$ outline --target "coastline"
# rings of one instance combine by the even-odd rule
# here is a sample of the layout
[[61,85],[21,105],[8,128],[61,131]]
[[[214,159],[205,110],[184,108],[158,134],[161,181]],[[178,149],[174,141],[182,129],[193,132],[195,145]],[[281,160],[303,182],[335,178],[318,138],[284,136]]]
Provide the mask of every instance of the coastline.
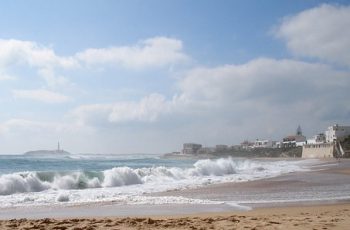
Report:
[[[282,226],[289,229],[301,229],[313,226],[344,229],[343,226],[349,225],[350,213],[350,198],[344,197],[337,197],[326,199],[286,200],[281,194],[285,193],[286,197],[303,195],[309,196],[308,192],[320,189],[326,190],[319,192],[336,192],[350,186],[350,160],[344,159],[340,161],[330,159],[321,161],[313,167],[311,171],[289,173],[275,177],[246,182],[215,184],[197,188],[151,194],[151,196],[181,196],[196,199],[207,199],[220,202],[225,201],[232,201],[239,206],[224,204],[178,204],[156,205],[116,205],[112,203],[99,203],[88,205],[65,207],[12,208],[0,211],[0,229],[9,229],[16,225],[18,229],[38,229],[45,224],[45,229],[51,229],[55,226],[64,229],[86,229],[86,226],[96,226],[90,229],[109,229],[113,227],[125,229],[161,229],[167,226],[172,229],[188,229],[192,226],[202,226],[202,230],[211,227],[215,228],[252,228],[256,227],[266,229]],[[248,211],[243,207],[250,207],[253,209]]]
[[207,199],[217,201],[232,201],[240,205],[252,207],[253,209],[259,207],[269,207],[290,205],[299,204],[307,204],[334,203],[345,200],[350,200],[350,195],[343,191],[350,191],[350,159],[343,159],[339,161],[335,159],[328,159],[326,160],[321,160],[316,164],[312,166],[310,171],[294,172],[264,179],[254,180],[245,182],[227,183],[215,184],[197,188],[175,191],[171,191],[155,194],[161,196],[183,196],[196,199]]

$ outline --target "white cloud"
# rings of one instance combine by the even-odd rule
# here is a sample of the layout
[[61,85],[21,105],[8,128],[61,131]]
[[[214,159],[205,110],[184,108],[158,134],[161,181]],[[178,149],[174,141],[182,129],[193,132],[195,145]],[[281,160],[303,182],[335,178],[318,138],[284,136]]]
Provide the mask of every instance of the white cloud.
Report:
[[159,115],[169,112],[170,106],[166,100],[164,96],[157,94],[153,94],[141,99],[138,103],[128,102],[123,102],[114,104],[111,112],[109,115],[109,121],[119,123],[117,122],[134,121],[138,121],[153,122],[157,119]]
[[113,104],[89,104],[87,105],[82,105],[76,108],[72,111],[70,112],[69,117],[73,117],[77,124],[81,125],[92,124],[100,124],[102,120],[102,123],[108,122],[108,118],[110,113],[111,113],[113,106]]
[[82,132],[88,133],[92,131],[86,127],[77,125],[77,124],[69,122],[53,122],[33,120],[29,119],[17,118],[13,118],[0,123],[0,134],[11,133],[16,133],[20,134],[24,136],[30,133],[39,133],[44,136],[47,135],[44,133],[51,133],[49,134],[57,133],[62,134],[62,137],[67,134]]
[[189,57],[183,53],[183,46],[180,40],[164,37],[154,37],[140,42],[136,45],[96,49],[88,49],[76,55],[77,59],[89,65],[103,64],[120,65],[129,68],[161,67],[167,65],[175,64],[181,62],[185,62],[189,60]]
[[115,65],[121,65],[130,68],[159,67],[188,61],[190,59],[183,51],[182,41],[177,39],[162,37],[153,37],[139,42],[135,45],[129,46],[124,46],[96,49],[90,48],[70,56],[58,56],[53,49],[40,45],[35,42],[18,40],[12,39],[8,40],[0,39],[0,66],[23,65],[27,65],[41,69],[49,69],[60,68],[67,69],[80,67],[80,61],[89,65],[99,64],[102,65],[110,64]]
[[0,71],[0,81],[11,80],[17,79],[15,77],[5,73],[1,73]]
[[240,103],[252,100],[257,102],[266,104],[270,103],[291,104],[303,100],[312,100],[314,95],[321,97],[331,94],[345,93],[346,87],[350,82],[347,72],[336,71],[326,65],[320,64],[313,64],[299,61],[289,60],[279,60],[263,58],[253,60],[245,64],[220,66],[215,68],[198,68],[191,71],[179,82],[179,87],[182,92],[180,96],[183,100],[192,101],[204,101],[211,102],[210,106],[217,104],[231,105],[235,103]]
[[192,115],[188,113],[186,118],[194,117],[199,118],[192,123],[198,122],[200,123],[194,132],[200,137],[209,135],[209,130],[204,127],[214,123],[217,136],[211,136],[209,140],[235,140],[236,143],[244,138],[274,138],[278,140],[281,136],[293,133],[297,125],[301,124],[307,131],[306,135],[315,134],[311,132],[322,132],[324,128],[333,123],[349,123],[350,107],[348,100],[350,93],[348,89],[350,83],[349,72],[336,70],[327,65],[301,62],[292,60],[277,60],[264,58],[253,60],[245,64],[220,66],[215,68],[198,68],[191,71],[179,82],[179,88],[181,92],[178,97],[178,103],[186,103],[186,112],[191,111]]
[[321,132],[329,125],[335,122],[349,124],[350,106],[348,102],[350,95],[348,88],[350,84],[349,72],[337,70],[325,64],[310,63],[286,59],[280,60],[261,58],[239,65],[227,65],[210,68],[196,68],[188,72],[178,83],[179,94],[176,98],[176,107],[181,105],[182,109],[176,109],[177,117],[181,116],[189,124],[187,128],[192,135],[193,141],[212,143],[237,143],[245,138],[274,138],[278,140],[285,135],[292,134],[299,123],[306,129],[306,135],[310,135],[314,132]]
[[6,72],[6,70],[18,70],[30,71],[35,71],[40,78],[45,81],[47,88],[55,89],[73,85],[70,79],[60,74],[64,71],[83,68],[92,66],[95,68],[103,69],[108,66],[122,66],[127,68],[136,69],[152,67],[163,67],[179,63],[183,63],[191,60],[183,51],[182,41],[177,39],[162,37],[153,37],[139,42],[135,45],[96,49],[90,49],[67,56],[60,56],[56,54],[53,48],[42,45],[32,41],[27,41],[11,39],[0,39],[0,67],[2,71],[0,75],[0,80],[12,79]]
[[0,133],[2,134],[11,132],[15,132],[19,130],[21,131],[26,130],[34,130],[39,131],[43,129],[50,128],[50,130],[53,126],[52,124],[48,124],[48,123],[33,121],[24,119],[20,119],[12,118],[14,119],[10,119],[2,123],[0,123]]
[[77,66],[77,62],[71,57],[63,57],[57,56],[53,50],[49,48],[40,45],[34,42],[11,39],[9,40],[0,39],[0,66],[8,66],[12,65],[23,64],[35,67],[45,68],[48,67],[52,67],[71,68]]
[[[0,39],[0,67],[7,69],[15,69],[22,67],[26,67],[33,68],[45,81],[49,87],[53,88],[70,82],[67,79],[61,76],[56,76],[56,69],[68,69],[77,68],[79,65],[78,61],[71,57],[65,57],[56,55],[55,51],[51,48],[46,47],[39,44],[35,42],[30,41],[26,41],[11,39],[8,40]],[[28,69],[25,71],[29,71]]]
[[[0,134],[16,133],[15,139],[23,138],[27,135],[41,133],[66,136],[66,130],[70,130],[73,146],[77,138],[73,131],[81,131],[81,147],[87,142],[93,146],[99,139],[104,146],[106,137],[113,148],[119,148],[115,143],[117,133],[120,145],[135,145],[129,141],[135,137],[135,130],[140,141],[138,149],[145,145],[141,139],[146,138],[149,144],[153,138],[162,141],[168,138],[168,143],[187,141],[203,141],[206,137],[209,143],[236,143],[244,138],[279,136],[284,135],[289,126],[294,130],[295,123],[305,123],[314,128],[324,124],[345,121],[350,122],[350,106],[347,100],[350,96],[348,88],[350,84],[349,72],[345,70],[336,70],[327,64],[311,63],[286,59],[280,60],[261,58],[238,65],[224,65],[211,68],[200,67],[189,70],[182,78],[177,78],[177,93],[170,99],[162,95],[155,93],[133,101],[117,101],[113,103],[87,104],[79,106],[71,112],[67,118],[72,120],[66,124],[33,121],[24,119],[10,119],[0,124]],[[191,60],[183,51],[181,40],[162,37],[157,37],[142,41],[135,45],[97,49],[91,49],[66,57],[60,57],[50,48],[44,47],[32,42],[13,40],[0,40],[0,49],[5,51],[0,54],[0,67],[4,67],[4,71],[22,65],[32,68],[46,83],[45,89],[33,90],[12,90],[13,97],[41,101],[47,103],[61,103],[69,101],[69,97],[51,89],[60,86],[60,92],[65,92],[69,79],[61,75],[59,71],[77,67],[88,67],[120,66],[137,69],[149,67],[162,67]],[[279,29],[278,35],[285,39],[289,48],[297,55],[315,57],[342,64],[348,64],[346,49],[348,41],[343,42],[326,31],[316,34],[307,22],[322,10],[328,12],[348,9],[344,7],[324,5],[285,20]],[[303,39],[299,29],[305,27],[308,32],[304,37],[314,38],[322,49],[316,50],[317,46]],[[339,59],[328,46],[321,46],[327,44],[327,36],[333,42],[339,55]],[[91,133],[90,141],[86,141],[85,130],[92,130],[99,134]],[[0,80],[13,78],[2,71]],[[347,32],[343,31],[339,37],[343,37]],[[146,123],[152,125],[143,125],[139,123]],[[336,19],[339,15],[333,15]]]
[[63,95],[59,93],[54,92],[42,89],[37,89],[39,90],[13,90],[13,94],[14,98],[28,99],[33,100],[39,101],[47,103],[60,103],[67,102],[70,98],[67,96]]
[[287,44],[288,49],[292,51],[295,55],[309,57],[313,57],[339,64],[350,66],[350,17],[350,6],[329,5],[325,4],[324,5],[304,11],[294,16],[286,18],[279,27],[276,32],[277,36],[285,40]]
[[[52,133],[51,129],[56,130],[61,127],[63,131],[53,131],[58,135],[67,136],[70,132],[72,139],[71,143],[73,147],[78,137],[83,151],[92,151],[90,147],[97,151],[109,151],[113,148],[123,152],[154,151],[154,146],[149,143],[153,140],[160,140],[163,149],[180,147],[181,143],[187,141],[196,141],[209,146],[220,143],[229,144],[237,143],[246,138],[270,138],[278,140],[283,136],[293,133],[299,122],[308,136],[321,131],[328,125],[334,122],[345,123],[349,122],[350,106],[347,100],[350,96],[348,88],[350,81],[348,72],[336,70],[325,64],[318,64],[292,60],[280,60],[261,58],[239,65],[226,65],[213,68],[195,68],[188,72],[178,83],[178,92],[170,100],[159,94],[151,94],[136,101],[120,101],[113,103],[90,104],[82,105],[71,111],[68,117],[69,125],[33,123],[26,120],[13,120],[0,124],[0,130],[4,133],[16,133],[16,137],[29,133]],[[133,142],[135,138],[139,141],[137,147]],[[79,132],[79,137],[74,136],[74,131]],[[94,131],[84,135],[85,130]],[[70,127],[73,131],[66,132]]]
[[[197,122],[217,122],[221,119],[230,122],[241,122],[256,118],[258,112],[264,114],[259,117],[267,124],[278,121],[277,117],[285,119],[291,119],[296,116],[306,120],[310,120],[309,116],[311,111],[318,119],[333,119],[326,116],[340,117],[350,113],[350,106],[345,98],[349,98],[350,93],[347,87],[350,83],[347,72],[337,71],[326,65],[290,60],[280,60],[260,58],[241,65],[227,65],[214,68],[197,68],[190,71],[178,82],[178,94],[167,100],[163,95],[153,94],[137,102],[128,101],[106,104],[83,105],[75,109],[72,114],[81,124],[97,126],[101,125],[106,126],[112,123],[139,122],[157,122],[160,117],[164,118],[169,117]],[[290,117],[290,113],[295,114]]]
[[99,124],[104,122],[111,123],[139,122],[152,122],[156,121],[159,116],[168,113],[171,109],[171,102],[166,101],[165,97],[159,94],[152,94],[143,98],[137,102],[130,101],[118,102],[111,104],[100,104],[84,105],[80,106],[73,111],[72,112],[73,117],[77,120],[79,124]]
[[43,68],[39,70],[38,69],[38,73],[41,78],[44,79],[48,87],[53,88],[57,88],[61,87],[61,88],[73,85],[70,80],[63,76],[59,75],[58,76],[52,68]]

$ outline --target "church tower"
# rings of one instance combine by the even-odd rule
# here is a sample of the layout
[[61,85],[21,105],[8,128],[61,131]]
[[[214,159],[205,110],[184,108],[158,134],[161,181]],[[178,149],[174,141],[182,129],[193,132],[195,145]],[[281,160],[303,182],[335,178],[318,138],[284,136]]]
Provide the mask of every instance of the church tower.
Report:
[[300,126],[300,124],[297,129],[296,134],[298,136],[302,136],[302,130]]

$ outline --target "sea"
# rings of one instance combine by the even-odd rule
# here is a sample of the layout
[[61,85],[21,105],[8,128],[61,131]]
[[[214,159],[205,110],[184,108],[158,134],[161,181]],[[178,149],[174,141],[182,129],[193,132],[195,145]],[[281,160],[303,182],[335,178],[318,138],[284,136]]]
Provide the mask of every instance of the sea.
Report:
[[0,155],[0,209],[18,207],[47,206],[66,206],[113,202],[113,204],[130,205],[186,204],[212,204],[216,202],[211,200],[188,198],[181,196],[153,196],[155,193],[201,187],[216,184],[230,182],[241,182],[274,177],[287,173],[310,170],[312,162],[303,160],[278,160],[235,158],[201,159],[188,159],[178,158],[174,159],[164,158],[160,155],[150,154],[130,154],[126,155],[98,154],[74,154],[67,156],[41,155],[36,156],[20,155]]

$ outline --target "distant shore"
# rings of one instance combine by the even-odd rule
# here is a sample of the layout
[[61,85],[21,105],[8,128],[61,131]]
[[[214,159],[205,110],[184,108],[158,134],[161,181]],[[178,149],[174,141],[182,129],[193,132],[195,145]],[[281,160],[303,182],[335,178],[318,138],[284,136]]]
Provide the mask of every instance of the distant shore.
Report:
[[34,156],[68,156],[72,154],[64,150],[36,150],[34,151],[29,151],[24,153],[23,155]]
[[300,158],[302,154],[302,147],[296,147],[294,148],[263,148],[241,149],[231,149],[222,151],[207,153],[183,154],[179,152],[171,153],[164,154],[162,157],[164,158],[189,159],[193,158],[194,159],[213,158],[228,157],[238,157],[261,158]]

